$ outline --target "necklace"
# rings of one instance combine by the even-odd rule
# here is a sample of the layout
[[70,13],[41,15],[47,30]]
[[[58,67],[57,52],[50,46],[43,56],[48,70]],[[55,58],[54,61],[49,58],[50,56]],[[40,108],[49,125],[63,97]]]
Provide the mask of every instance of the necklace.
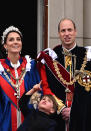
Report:
[[[24,56],[26,57],[22,57],[22,61],[24,61],[20,64],[22,65],[18,65],[20,66],[19,71],[20,69],[21,73],[18,77],[17,70],[17,68],[18,66],[11,66],[14,68],[15,67],[15,75],[16,73],[15,78],[11,72],[10,67],[10,66],[6,64],[6,63],[4,58],[0,63],[0,74],[4,73],[2,74],[6,77],[7,81],[11,84],[11,86],[15,88],[14,90],[15,90],[14,96],[16,96],[17,100],[17,108],[18,106],[18,100],[20,97],[20,87],[23,81],[27,71],[30,71],[31,67],[31,58],[28,56]],[[16,83],[13,82],[12,79],[16,81]],[[10,78],[9,76],[10,74]]]
[[[23,68],[21,73],[19,77],[17,78],[14,77],[11,73],[9,69],[7,69],[7,71],[14,80],[16,80],[17,83],[15,85],[13,82],[9,77],[5,71],[4,72],[5,77],[6,77],[11,84],[12,86],[16,88],[20,86],[23,80],[26,73],[26,70]],[[20,79],[20,83],[19,81]]]
[[[18,100],[20,97],[20,89],[19,88],[22,83],[24,79],[25,73],[26,75],[26,71],[27,70],[23,69],[21,75],[17,78],[14,77],[11,73],[9,69],[7,69],[7,71],[11,76],[15,81],[16,79],[16,84],[13,83],[13,82],[9,77],[5,71],[4,70],[4,74],[7,79],[14,88],[15,86],[15,88],[16,93],[14,93],[14,97],[15,95]],[[18,107],[18,102],[17,105]],[[20,81],[19,82],[19,80],[20,80]]]
[[[56,72],[58,76],[58,78],[64,83],[62,84],[66,84],[68,86],[69,85],[73,85],[74,83],[74,81],[75,83],[77,79],[78,80],[79,79],[79,75],[75,76],[70,82],[68,82],[65,80],[64,79],[60,73],[60,69],[59,69],[57,64],[59,63],[55,60],[54,60],[53,64]],[[87,51],[83,60],[83,63],[81,67],[79,72],[84,72],[84,69],[86,65],[87,61]]]

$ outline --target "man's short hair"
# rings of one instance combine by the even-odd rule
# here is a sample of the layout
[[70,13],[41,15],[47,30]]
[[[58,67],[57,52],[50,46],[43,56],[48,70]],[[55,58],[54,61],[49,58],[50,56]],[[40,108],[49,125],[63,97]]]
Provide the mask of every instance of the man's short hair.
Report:
[[76,29],[76,25],[75,25],[74,21],[68,18],[65,18],[61,19],[58,25],[58,32],[60,32],[60,23],[65,20],[68,20],[72,22],[74,27],[74,29]]

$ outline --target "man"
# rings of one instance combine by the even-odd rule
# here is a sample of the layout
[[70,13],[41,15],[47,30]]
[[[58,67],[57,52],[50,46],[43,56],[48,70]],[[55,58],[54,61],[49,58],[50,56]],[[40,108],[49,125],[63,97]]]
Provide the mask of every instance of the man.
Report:
[[[75,83],[78,78],[79,70],[84,70],[84,69],[86,65],[86,49],[83,47],[78,47],[75,40],[76,38],[77,33],[75,24],[72,20],[68,19],[65,18],[60,21],[58,25],[58,32],[61,42],[62,42],[61,45],[57,45],[57,46],[52,49],[54,50],[49,49],[48,51],[46,48],[45,52],[41,52],[40,57],[39,55],[38,60],[41,60],[42,63],[45,63],[45,65],[41,65],[40,68],[40,72],[44,94],[46,94],[49,92],[50,92],[54,95],[55,95],[60,99],[62,100],[66,107],[61,108],[61,116],[58,118],[59,126],[57,130],[61,131],[68,131],[69,129],[69,124],[70,112],[73,99]],[[51,55],[51,59],[50,57]],[[50,56],[47,56],[48,55]]]
[[85,59],[84,60],[83,64],[81,68],[79,78],[77,82],[75,84],[74,96],[71,110],[70,118],[69,131],[90,131],[91,129],[91,123],[90,125],[91,121],[91,52],[89,47],[86,47],[88,51],[87,54],[87,63]]

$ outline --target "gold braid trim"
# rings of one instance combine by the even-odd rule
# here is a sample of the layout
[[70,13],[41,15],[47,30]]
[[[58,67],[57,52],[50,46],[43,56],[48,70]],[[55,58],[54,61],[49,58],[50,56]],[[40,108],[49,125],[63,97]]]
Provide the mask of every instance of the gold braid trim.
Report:
[[58,105],[58,108],[57,113],[59,114],[64,107],[66,107],[64,103],[63,105],[63,101],[60,99],[58,99],[54,94],[53,96],[55,99]]

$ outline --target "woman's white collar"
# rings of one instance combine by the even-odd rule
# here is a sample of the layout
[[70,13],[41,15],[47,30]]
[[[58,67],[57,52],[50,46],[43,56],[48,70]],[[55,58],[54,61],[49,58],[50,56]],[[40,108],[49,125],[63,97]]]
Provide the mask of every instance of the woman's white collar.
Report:
[[[26,72],[29,71],[30,71],[31,67],[31,57],[30,59],[29,55],[26,55],[25,57],[27,61],[26,68]],[[17,64],[12,64],[11,62],[11,66],[16,69],[20,66],[20,62],[18,60]],[[3,71],[4,73],[4,69],[0,61],[0,73],[1,75]]]

